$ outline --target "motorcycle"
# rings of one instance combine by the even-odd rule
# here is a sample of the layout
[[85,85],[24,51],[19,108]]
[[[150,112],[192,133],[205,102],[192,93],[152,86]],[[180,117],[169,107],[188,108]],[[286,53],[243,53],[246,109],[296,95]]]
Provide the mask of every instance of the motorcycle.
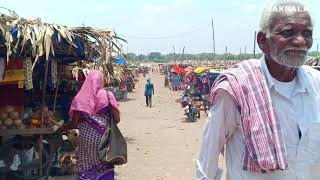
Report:
[[197,118],[197,114],[198,116],[199,112],[195,107],[192,102],[192,98],[189,96],[184,96],[183,95],[181,104],[184,109],[184,115],[188,116],[187,117],[188,121],[192,122],[196,122]]
[[210,112],[211,104],[209,99],[209,95],[203,95],[203,101],[204,111],[207,116],[208,116],[209,110]]
[[196,122],[197,120],[197,116],[199,113],[197,109],[196,109],[192,103],[192,101],[189,101],[188,105],[186,106],[184,110],[185,114],[190,122]]

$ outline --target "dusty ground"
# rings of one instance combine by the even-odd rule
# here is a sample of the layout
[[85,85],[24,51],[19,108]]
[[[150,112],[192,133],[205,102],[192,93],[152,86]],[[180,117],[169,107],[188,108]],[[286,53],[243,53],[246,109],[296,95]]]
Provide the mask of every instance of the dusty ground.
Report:
[[[164,87],[164,76],[157,74],[150,75],[155,86],[155,95],[153,98],[153,108],[145,107],[145,99],[143,95],[144,85],[147,80],[140,76],[140,80],[136,85],[134,92],[128,95],[128,101],[124,102],[120,102],[121,116],[121,122],[119,126],[122,132],[127,139],[128,145],[128,164],[116,167],[116,179],[121,180],[195,180],[195,160],[198,156],[201,140],[203,126],[206,120],[206,116],[202,115],[201,119],[194,123],[187,123],[183,114],[183,110],[179,104],[175,102],[180,96],[182,92],[174,92]],[[75,177],[64,177],[58,179],[72,179]]]
[[120,127],[124,134],[129,139],[128,144],[129,150],[128,154],[129,158],[129,163],[125,166],[119,167],[115,170],[118,174],[118,179],[143,180],[163,179],[167,180],[191,179],[195,179],[195,160],[198,154],[202,131],[205,118],[200,119],[197,123],[187,123],[183,114],[183,110],[179,104],[175,102],[180,96],[182,92],[174,92],[164,87],[164,77],[154,73],[151,77],[155,86],[154,106],[151,108],[145,106],[145,100],[143,94],[143,90],[145,81],[142,77],[137,86],[136,92],[129,95],[133,100],[125,103],[121,103],[122,115],[122,120]]

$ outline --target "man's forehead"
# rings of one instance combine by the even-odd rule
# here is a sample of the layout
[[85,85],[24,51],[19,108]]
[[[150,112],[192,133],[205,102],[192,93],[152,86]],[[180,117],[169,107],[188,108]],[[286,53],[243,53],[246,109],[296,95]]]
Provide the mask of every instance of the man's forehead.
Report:
[[281,12],[279,13],[275,13],[273,17],[274,18],[273,23],[273,27],[286,26],[297,26],[295,25],[303,26],[307,28],[312,29],[312,23],[311,18],[308,12]]

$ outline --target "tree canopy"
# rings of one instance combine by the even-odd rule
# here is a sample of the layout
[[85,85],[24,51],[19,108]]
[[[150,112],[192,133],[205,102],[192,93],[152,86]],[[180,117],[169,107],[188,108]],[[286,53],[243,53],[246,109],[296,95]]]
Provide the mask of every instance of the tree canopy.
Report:
[[[138,55],[134,53],[128,53],[127,56],[128,60],[131,61],[152,62],[161,63],[165,63],[171,61],[195,60],[204,61],[211,61],[215,59],[218,60],[245,60],[250,59],[259,58],[263,55],[261,53],[256,55],[252,54],[234,54],[230,53],[224,54],[218,54],[214,55],[213,53],[190,54],[173,54],[175,53],[167,54],[162,54],[159,52],[152,52],[146,55],[142,54]],[[314,52],[309,52],[309,56],[315,57],[316,56],[320,56],[320,52],[312,51]]]

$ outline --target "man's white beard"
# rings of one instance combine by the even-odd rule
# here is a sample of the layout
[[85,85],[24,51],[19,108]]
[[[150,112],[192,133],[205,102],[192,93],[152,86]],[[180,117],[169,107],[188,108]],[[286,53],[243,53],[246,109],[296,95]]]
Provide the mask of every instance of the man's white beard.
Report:
[[273,43],[272,48],[270,52],[270,55],[273,60],[279,64],[289,67],[298,67],[303,65],[304,64],[306,59],[306,55],[308,51],[308,49],[304,49],[299,48],[298,50],[306,51],[304,55],[293,55],[287,52],[287,50],[290,50],[290,48],[286,49],[283,49],[279,51],[278,50],[277,46]]

